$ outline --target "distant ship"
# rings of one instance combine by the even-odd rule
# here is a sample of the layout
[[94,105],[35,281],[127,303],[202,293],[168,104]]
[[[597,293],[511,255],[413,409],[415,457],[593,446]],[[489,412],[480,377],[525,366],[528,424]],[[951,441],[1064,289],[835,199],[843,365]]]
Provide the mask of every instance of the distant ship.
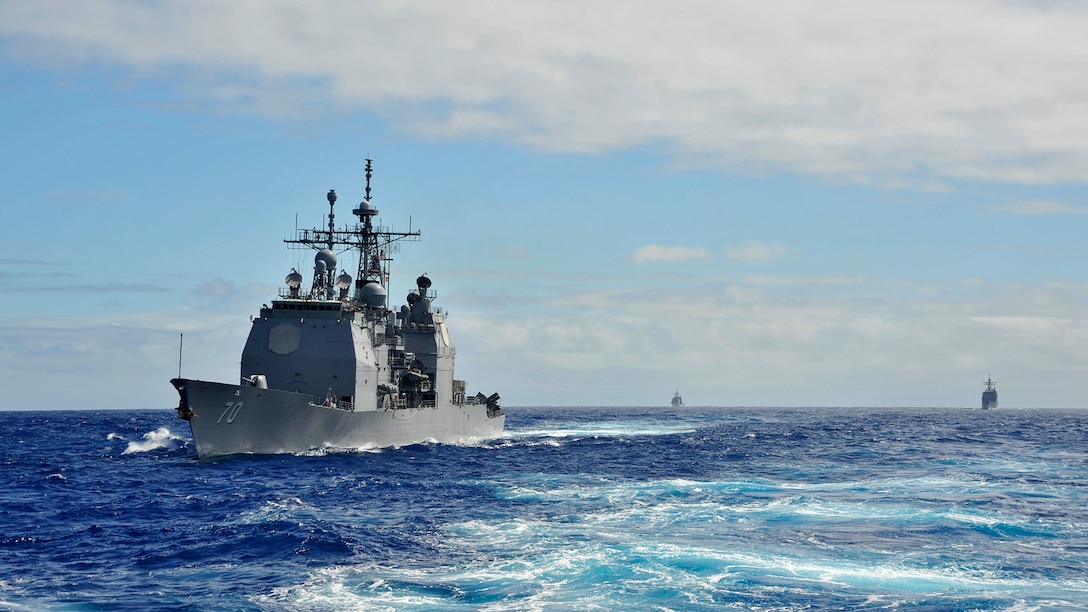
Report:
[[998,409],[998,396],[995,384],[989,376],[987,381],[985,381],[986,388],[982,394],[981,407],[983,410]]
[[[377,223],[378,210],[370,206],[372,167],[369,158],[366,162],[366,198],[352,211],[359,221],[338,229],[334,224],[335,191],[328,192],[328,229],[304,229],[285,242],[296,248],[316,250],[312,287],[304,292],[301,274],[292,269],[278,298],[261,308],[253,323],[241,357],[241,385],[180,378],[170,380],[180,395],[177,415],[190,424],[198,458],[245,453],[262,454],[297,453],[325,447],[355,449],[406,445],[426,441],[449,442],[502,435],[505,418],[498,393],[467,395],[465,381],[454,379],[455,351],[443,312],[432,308],[431,280],[424,274],[416,279],[416,287],[407,296],[407,304],[394,311],[387,307],[390,256],[402,241],[418,241],[420,232],[393,232]],[[338,255],[351,251],[359,258],[355,280],[342,269],[337,276]]]
[[678,389],[674,394],[674,395],[671,401],[671,407],[684,407],[683,399]]

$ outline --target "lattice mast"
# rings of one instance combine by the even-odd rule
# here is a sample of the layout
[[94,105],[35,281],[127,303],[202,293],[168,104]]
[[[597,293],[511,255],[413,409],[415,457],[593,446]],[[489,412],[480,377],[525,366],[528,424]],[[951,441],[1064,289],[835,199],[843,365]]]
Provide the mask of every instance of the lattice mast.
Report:
[[[336,229],[334,208],[338,197],[334,189],[326,194],[330,209],[327,229],[298,229],[294,239],[284,239],[285,243],[298,246],[293,248],[311,248],[316,250],[314,280],[309,298],[314,299],[350,301],[359,306],[379,307],[372,301],[378,293],[371,285],[375,284],[381,288],[380,294],[385,297],[380,306],[388,309],[386,288],[389,282],[389,265],[392,260],[391,255],[398,251],[400,241],[419,241],[420,231],[395,232],[374,222],[380,212],[370,204],[371,196],[372,160],[367,158],[365,170],[365,198],[352,212],[360,221],[353,226]],[[354,283],[355,292],[349,299],[348,292],[353,279],[342,269],[336,277],[337,255],[353,249],[358,256],[358,268]]]

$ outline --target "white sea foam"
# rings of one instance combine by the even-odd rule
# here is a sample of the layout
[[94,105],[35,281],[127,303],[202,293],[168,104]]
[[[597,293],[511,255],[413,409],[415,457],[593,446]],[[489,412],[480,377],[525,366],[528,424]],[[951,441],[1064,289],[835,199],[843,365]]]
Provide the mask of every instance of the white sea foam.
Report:
[[277,500],[270,500],[263,503],[260,507],[250,511],[242,513],[230,521],[242,524],[260,524],[274,521],[303,522],[312,520],[316,511],[314,507],[304,502],[296,496]]
[[[1065,593],[1088,593],[1088,581],[1040,582],[1039,577],[981,568],[973,562],[972,543],[949,544],[949,555],[907,554],[878,537],[847,542],[858,554],[844,557],[842,539],[829,538],[824,526],[847,538],[855,526],[880,525],[991,526],[1015,521],[996,510],[874,502],[870,492],[887,486],[901,493],[934,487],[949,494],[979,485],[969,478],[926,477],[839,483],[796,483],[790,486],[764,479],[711,481],[681,478],[638,481],[566,474],[529,473],[472,481],[507,501],[543,500],[544,513],[469,520],[438,526],[434,537],[446,548],[464,553],[447,564],[390,567],[363,560],[315,570],[297,584],[281,587],[256,599],[259,605],[280,609],[407,609],[540,610],[566,607],[612,609],[653,606],[713,608],[722,601],[766,602],[771,609],[782,602],[818,600],[830,592],[868,594],[867,604],[889,609],[934,597],[948,604],[959,597],[1010,600],[1052,589]],[[760,537],[764,525],[772,525],[773,539]],[[1058,597],[1057,609],[1069,602]]]
[[[450,530],[459,545],[470,546],[485,542],[503,549],[521,551],[521,580],[542,580],[555,573],[585,572],[606,574],[624,573],[633,562],[637,567],[630,571],[643,576],[657,574],[674,582],[709,574],[715,584],[737,575],[774,576],[840,588],[879,585],[910,592],[938,592],[950,589],[966,589],[972,591],[1031,590],[1035,579],[1006,575],[1000,576],[968,567],[945,566],[933,567],[914,567],[897,555],[887,555],[884,562],[857,562],[813,556],[810,551],[799,551],[797,555],[754,549],[746,550],[709,548],[697,543],[647,540],[645,529],[635,532],[622,528],[603,533],[601,522],[549,522],[519,519],[499,524],[483,521],[461,523]],[[580,532],[592,534],[593,540],[579,546],[579,560],[573,561],[562,553],[569,549],[569,540]],[[1084,589],[1088,583],[1066,584],[1066,589]]]
[[697,428],[688,423],[679,422],[671,425],[660,421],[631,420],[627,421],[608,421],[571,424],[558,424],[553,427],[538,427],[530,429],[508,429],[507,434],[512,437],[523,438],[549,437],[554,438],[567,438],[602,437],[606,438],[644,436],[662,436],[696,432]]
[[367,444],[356,447],[343,447],[328,445],[324,445],[310,450],[293,453],[294,456],[309,457],[317,457],[340,454],[361,453],[368,453],[379,454],[384,452],[385,448],[371,444]]
[[[34,612],[42,609],[36,605],[28,605],[21,603],[0,598],[0,610],[19,612],[25,611],[28,612]],[[0,581],[0,591],[10,591],[10,586],[7,582]],[[22,595],[22,593],[17,594]]]
[[[679,543],[619,529],[605,534],[595,533],[600,525],[520,518],[497,522],[477,520],[450,525],[444,539],[460,549],[477,551],[474,562],[425,567],[386,567],[367,562],[317,569],[298,584],[279,588],[257,598],[256,603],[284,609],[422,609],[527,610],[571,607],[613,609],[661,604],[665,607],[712,607],[727,596],[769,601],[800,600],[832,590],[844,592],[877,588],[886,592],[868,602],[892,608],[921,597],[954,592],[979,595],[1030,592],[1039,585],[1031,578],[1000,576],[966,567],[913,567],[896,555],[888,555],[883,562],[857,561],[813,555],[811,550],[789,553],[755,549],[714,549],[695,543]],[[1072,592],[1084,588],[1084,583],[1063,586]]]
[[121,454],[142,453],[162,448],[169,449],[175,449],[185,438],[175,435],[167,427],[161,427],[153,431],[144,434],[142,441],[133,441],[128,443],[127,447]]

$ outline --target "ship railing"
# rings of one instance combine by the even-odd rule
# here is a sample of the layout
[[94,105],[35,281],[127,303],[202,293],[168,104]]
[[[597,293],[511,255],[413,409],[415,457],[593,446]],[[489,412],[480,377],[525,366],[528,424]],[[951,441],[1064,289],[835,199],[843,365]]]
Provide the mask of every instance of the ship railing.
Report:
[[346,401],[338,399],[323,398],[314,395],[312,401],[308,403],[312,406],[342,410],[348,412],[355,412],[355,406],[353,401]]
[[[395,410],[406,409],[413,408],[409,404],[407,399],[403,397],[398,398],[389,400],[385,407]],[[436,402],[433,400],[421,400],[415,408],[436,408]]]
[[453,397],[453,404],[462,406],[467,405],[476,405],[487,402],[480,402],[475,395],[469,396],[464,393],[455,393]]

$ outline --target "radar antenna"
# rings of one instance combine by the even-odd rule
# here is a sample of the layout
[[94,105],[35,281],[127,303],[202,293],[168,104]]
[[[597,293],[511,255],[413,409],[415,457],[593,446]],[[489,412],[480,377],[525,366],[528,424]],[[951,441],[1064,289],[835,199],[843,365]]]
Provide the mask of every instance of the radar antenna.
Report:
[[[333,299],[333,285],[342,290],[340,301],[349,302],[355,307],[378,308],[379,301],[386,307],[391,255],[397,251],[401,241],[419,241],[419,230],[412,231],[410,222],[408,232],[395,232],[376,223],[375,218],[380,212],[370,204],[373,168],[371,159],[366,157],[365,174],[365,198],[352,212],[360,221],[355,225],[336,229],[334,219],[334,207],[337,197],[335,190],[330,190],[327,196],[330,208],[327,229],[296,229],[295,238],[283,241],[299,248],[310,248],[320,251],[315,262],[315,280],[311,295],[320,299]],[[345,273],[334,279],[337,249],[342,253],[352,249],[358,254],[358,274],[354,281],[355,291],[353,296],[349,299],[345,290],[353,280]],[[366,287],[377,284],[380,288]]]

